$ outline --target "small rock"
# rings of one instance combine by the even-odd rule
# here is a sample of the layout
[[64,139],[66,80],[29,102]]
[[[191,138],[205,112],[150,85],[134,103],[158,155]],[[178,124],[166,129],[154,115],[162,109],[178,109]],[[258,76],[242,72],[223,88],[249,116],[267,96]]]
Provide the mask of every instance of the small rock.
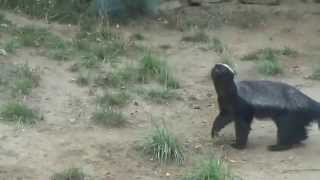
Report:
[[200,144],[199,144],[195,146],[195,149],[198,151],[202,149],[202,145]]
[[194,106],[191,108],[195,109],[199,109],[197,110],[201,109],[200,105],[193,105]]
[[287,159],[291,161],[295,159],[293,158],[295,157],[291,156]]
[[136,100],[134,103],[135,106],[139,106],[139,104]]
[[0,49],[0,55],[7,56],[7,54],[6,50],[2,49]]
[[171,176],[171,175],[168,171],[166,174],[167,177]]
[[68,120],[72,123],[73,123],[77,120],[73,118],[72,118]]
[[202,4],[202,0],[188,0],[188,4],[191,6],[201,6]]

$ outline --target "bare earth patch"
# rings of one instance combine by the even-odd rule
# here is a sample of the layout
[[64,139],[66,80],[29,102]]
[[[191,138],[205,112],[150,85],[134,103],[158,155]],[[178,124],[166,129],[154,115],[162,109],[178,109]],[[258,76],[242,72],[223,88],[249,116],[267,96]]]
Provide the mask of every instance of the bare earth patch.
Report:
[[[140,43],[163,55],[170,66],[174,68],[174,74],[180,82],[181,88],[176,91],[180,98],[166,103],[152,103],[140,97],[134,97],[123,110],[128,122],[124,128],[105,128],[96,126],[91,117],[96,107],[95,98],[92,94],[93,88],[78,86],[75,82],[76,74],[70,71],[72,61],[64,62],[59,62],[40,55],[34,49],[24,48],[17,50],[17,54],[6,56],[0,56],[0,61],[20,64],[27,62],[32,67],[38,67],[41,72],[41,81],[38,87],[33,90],[30,96],[26,96],[24,100],[43,115],[45,120],[33,126],[20,128],[13,124],[0,123],[0,179],[14,179],[41,180],[48,179],[55,173],[74,167],[82,168],[85,173],[97,179],[106,180],[130,180],[134,179],[145,180],[173,180],[182,179],[197,163],[199,158],[211,154],[224,157],[232,172],[246,180],[281,180],[285,179],[296,180],[306,179],[311,180],[319,180],[320,166],[320,133],[315,126],[310,128],[310,137],[305,144],[286,152],[276,153],[267,151],[266,146],[275,143],[276,127],[269,121],[257,121],[254,125],[249,141],[248,149],[241,151],[234,150],[228,145],[234,138],[233,125],[228,126],[222,133],[222,137],[214,142],[210,137],[210,130],[213,119],[216,115],[217,109],[215,94],[212,83],[209,77],[209,71],[214,64],[221,61],[221,55],[203,44],[180,41],[185,36],[182,32],[161,27],[150,27],[146,28],[133,26],[129,28],[121,27],[120,30],[125,34],[132,34],[139,33],[145,35]],[[245,29],[227,25],[215,30],[207,31],[208,37],[218,37],[232,57],[232,62],[240,79],[270,79],[284,81],[297,86],[310,96],[320,101],[320,82],[304,79],[312,73],[312,68],[320,57],[319,50],[320,46],[319,35],[319,15],[306,11],[307,15],[300,21],[286,21],[282,19],[274,19],[264,26],[251,29]],[[153,130],[152,119],[164,119],[168,127],[181,141],[185,150],[185,163],[181,166],[171,164],[162,167],[152,158],[141,153],[138,147]],[[284,74],[269,77],[259,74],[255,62],[247,61],[240,61],[240,57],[257,50],[270,47],[279,49],[288,46],[298,51],[298,55],[294,57],[279,57],[283,67]],[[77,33],[78,28],[54,24],[50,26],[41,21],[28,19],[11,13],[6,13],[8,18],[14,23],[21,25],[35,24],[41,27],[51,27],[50,31],[65,39],[71,39]],[[284,4],[280,7],[284,9],[289,5]],[[305,10],[306,3],[301,11]],[[297,4],[297,9],[302,5]],[[2,44],[5,39],[0,39]]]

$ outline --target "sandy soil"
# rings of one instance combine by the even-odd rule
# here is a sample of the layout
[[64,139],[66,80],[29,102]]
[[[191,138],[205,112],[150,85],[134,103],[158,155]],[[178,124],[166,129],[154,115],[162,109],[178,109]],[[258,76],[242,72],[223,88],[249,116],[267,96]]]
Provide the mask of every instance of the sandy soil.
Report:
[[[173,180],[180,179],[191,168],[196,165],[197,159],[209,154],[224,154],[233,172],[246,180],[281,180],[285,179],[296,180],[306,179],[311,180],[318,180],[320,176],[320,134],[316,127],[310,127],[310,138],[301,146],[286,152],[268,152],[266,146],[275,143],[276,127],[269,121],[256,121],[250,135],[248,148],[242,151],[233,150],[228,145],[234,137],[232,125],[228,126],[222,133],[222,137],[214,144],[209,134],[212,121],[217,112],[215,93],[211,81],[208,76],[209,71],[214,64],[220,61],[219,55],[212,51],[204,51],[196,44],[180,42],[185,33],[176,30],[172,30],[159,25],[146,28],[133,26],[129,28],[121,27],[124,33],[142,32],[147,38],[144,43],[162,54],[175,69],[175,73],[183,87],[178,91],[184,99],[162,106],[138,100],[139,106],[135,106],[132,101],[125,111],[129,116],[130,125],[121,129],[106,129],[95,126],[90,119],[90,115],[94,108],[94,100],[88,88],[78,86],[72,81],[76,76],[68,70],[71,63],[60,63],[38,55],[33,50],[27,49],[19,50],[17,54],[0,60],[18,63],[28,61],[31,66],[38,67],[42,70],[42,80],[39,88],[35,89],[27,101],[40,110],[46,120],[34,126],[21,129],[9,124],[0,123],[0,179],[7,180],[23,179],[30,180],[41,180],[48,179],[54,173],[70,167],[81,167],[96,179],[107,180],[162,180],[166,179]],[[287,46],[299,51],[299,56],[292,58],[284,58],[282,63],[286,66],[284,75],[278,76],[270,79],[281,80],[297,86],[308,95],[320,101],[320,82],[307,80],[303,77],[310,75],[313,64],[319,63],[320,51],[320,28],[319,17],[320,7],[313,4],[288,4],[276,8],[281,9],[295,9],[305,15],[295,20],[290,20],[281,18],[270,20],[262,27],[251,29],[243,29],[232,26],[225,26],[215,30],[207,30],[210,36],[218,37],[228,48],[235,60],[236,68],[240,79],[266,79],[257,73],[255,64],[251,62],[241,62],[238,58],[247,53],[265,47],[282,47]],[[150,121],[152,116],[162,117],[186,146],[186,163],[181,167],[170,165],[166,167],[161,167],[147,157],[143,157],[134,147],[147,136],[152,127]],[[33,20],[6,12],[8,18],[18,25],[33,24],[40,26],[49,27],[51,31],[65,38],[71,38],[78,31],[75,27],[53,24],[48,25],[41,21]],[[163,51],[158,47],[162,45],[169,45],[173,48]],[[193,109],[196,104],[201,109]],[[170,172],[170,176],[165,175]]]

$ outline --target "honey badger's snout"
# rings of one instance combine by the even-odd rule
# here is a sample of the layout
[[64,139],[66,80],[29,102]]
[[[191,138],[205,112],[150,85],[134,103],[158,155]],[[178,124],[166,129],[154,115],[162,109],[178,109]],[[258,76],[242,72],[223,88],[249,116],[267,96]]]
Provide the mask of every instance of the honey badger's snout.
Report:
[[218,77],[231,75],[232,77],[234,74],[234,72],[228,65],[224,64],[217,64],[212,68],[211,75],[213,77]]

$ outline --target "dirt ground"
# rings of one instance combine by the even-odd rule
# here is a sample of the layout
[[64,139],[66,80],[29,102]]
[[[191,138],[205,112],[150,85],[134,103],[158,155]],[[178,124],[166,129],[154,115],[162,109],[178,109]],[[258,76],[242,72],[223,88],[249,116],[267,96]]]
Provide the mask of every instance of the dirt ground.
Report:
[[[210,154],[224,154],[228,164],[233,172],[246,180],[302,180],[318,180],[320,176],[320,133],[315,126],[310,128],[310,138],[301,146],[285,152],[268,152],[266,146],[275,143],[276,128],[270,121],[255,121],[250,135],[248,148],[242,151],[234,150],[228,145],[234,137],[234,132],[231,124],[221,132],[222,136],[214,144],[210,137],[210,130],[213,119],[217,112],[215,93],[208,74],[213,65],[221,60],[219,55],[212,51],[205,51],[196,44],[180,42],[184,32],[167,28],[156,23],[154,25],[119,27],[126,34],[140,32],[146,36],[144,43],[153,49],[161,52],[175,70],[175,74],[181,82],[182,86],[178,93],[184,98],[166,105],[156,105],[137,99],[139,105],[135,106],[133,100],[125,110],[129,118],[130,125],[124,128],[107,129],[96,126],[90,121],[90,115],[94,108],[93,102],[95,98],[90,95],[90,88],[80,87],[74,83],[75,74],[68,70],[72,62],[57,62],[38,55],[31,49],[21,49],[14,55],[5,57],[1,56],[0,60],[21,63],[27,61],[32,67],[40,67],[42,73],[40,87],[36,88],[27,100],[33,106],[39,109],[46,120],[32,127],[21,129],[9,124],[0,123],[0,179],[7,180],[23,179],[28,180],[41,180],[48,179],[53,173],[58,172],[70,167],[81,167],[96,179],[107,180],[130,180],[134,179],[145,180],[173,180],[180,179],[193,167],[197,164],[198,159]],[[296,19],[277,18],[269,19],[266,24],[255,28],[247,29],[226,25],[216,29],[206,30],[211,37],[218,37],[228,48],[234,58],[235,66],[239,79],[267,79],[258,73],[254,62],[243,62],[238,59],[245,54],[261,48],[270,47],[278,48],[287,46],[298,51],[299,55],[295,57],[282,59],[286,67],[284,74],[269,79],[279,80],[298,86],[303,92],[320,101],[320,82],[305,79],[311,72],[313,65],[319,63],[320,53],[320,4],[287,3],[277,7],[269,7],[271,12],[282,12],[292,10],[298,14]],[[162,167],[137,151],[134,147],[149,134],[152,128],[150,120],[152,116],[162,117],[184,144],[186,148],[186,163],[180,167],[173,165]],[[48,27],[53,32],[65,38],[71,38],[78,31],[76,27],[53,24],[48,25],[43,22],[6,12],[6,17],[18,25],[34,24],[40,26]],[[169,45],[172,47],[165,51],[158,47],[162,45]],[[231,8],[238,8],[238,5],[230,5]]]

